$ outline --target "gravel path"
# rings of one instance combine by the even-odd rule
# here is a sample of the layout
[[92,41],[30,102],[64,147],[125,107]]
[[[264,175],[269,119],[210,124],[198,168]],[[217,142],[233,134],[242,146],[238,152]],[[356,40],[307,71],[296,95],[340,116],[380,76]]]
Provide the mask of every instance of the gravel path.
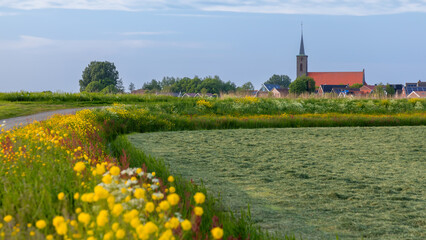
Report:
[[84,109],[93,109],[94,107],[91,108],[80,108],[66,109],[51,111],[21,117],[17,117],[3,120],[0,122],[1,128],[0,126],[0,131],[2,127],[4,130],[8,130],[14,128],[12,127],[18,126],[22,123],[22,126],[32,123],[34,121],[43,121],[56,114],[74,114],[78,111]]

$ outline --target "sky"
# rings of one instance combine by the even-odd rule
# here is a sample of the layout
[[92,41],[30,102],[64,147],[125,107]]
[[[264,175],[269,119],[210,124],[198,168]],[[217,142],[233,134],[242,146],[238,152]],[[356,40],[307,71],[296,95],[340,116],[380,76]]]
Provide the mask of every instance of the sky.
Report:
[[365,71],[367,84],[426,81],[426,0],[254,0],[248,1],[234,0],[11,0],[0,0],[0,92],[25,91],[79,92],[78,82],[85,67],[92,61],[108,61],[114,63],[127,89],[131,81],[138,88],[153,79],[161,80],[164,76],[177,77],[201,77],[218,75],[223,81],[232,81],[239,86],[250,81],[257,89],[274,74],[287,75],[294,81],[296,73],[296,56],[299,51],[302,21],[305,51],[308,56],[308,71]]

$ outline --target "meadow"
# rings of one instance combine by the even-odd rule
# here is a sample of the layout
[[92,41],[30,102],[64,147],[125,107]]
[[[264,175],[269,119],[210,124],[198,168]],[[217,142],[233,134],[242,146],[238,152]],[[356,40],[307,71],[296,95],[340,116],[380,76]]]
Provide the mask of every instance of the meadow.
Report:
[[343,239],[424,239],[426,235],[425,227],[426,211],[426,178],[424,174],[426,170],[426,146],[424,141],[418,141],[426,135],[426,126],[413,127],[335,128],[265,129],[251,129],[146,133],[128,135],[128,139],[139,149],[148,154],[164,160],[174,174],[180,174],[185,178],[203,184],[210,190],[212,195],[219,195],[232,212],[250,207],[253,219],[262,229],[301,236],[305,239],[332,239],[337,235]]
[[[283,237],[270,234],[253,221],[254,216],[244,205],[236,215],[228,210],[228,202],[219,200],[215,194],[208,194],[204,185],[191,182],[186,176],[174,175],[162,161],[147,155],[133,146],[123,134],[134,132],[160,132],[165,131],[252,128],[278,128],[364,126],[426,126],[426,100],[416,99],[411,100],[291,99],[258,99],[249,97],[224,99],[182,99],[160,96],[148,96],[50,93],[19,93],[0,94],[0,100],[9,113],[15,114],[20,105],[40,106],[39,111],[44,111],[43,106],[48,105],[86,106],[113,105],[107,108],[80,111],[76,115],[56,116],[46,121],[33,123],[27,126],[1,132],[0,137],[0,189],[0,238],[11,239],[129,239],[170,239],[174,237],[180,239],[206,238],[213,239],[274,239]],[[32,107],[22,108],[19,114],[31,113]],[[301,224],[289,220],[289,226]],[[295,239],[290,233],[284,239]]]

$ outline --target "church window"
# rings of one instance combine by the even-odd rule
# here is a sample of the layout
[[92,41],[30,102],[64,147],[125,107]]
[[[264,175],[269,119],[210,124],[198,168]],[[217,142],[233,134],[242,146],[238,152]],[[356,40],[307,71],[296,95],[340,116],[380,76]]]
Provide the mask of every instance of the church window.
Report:
[[300,71],[303,71],[303,64],[301,62],[300,67]]

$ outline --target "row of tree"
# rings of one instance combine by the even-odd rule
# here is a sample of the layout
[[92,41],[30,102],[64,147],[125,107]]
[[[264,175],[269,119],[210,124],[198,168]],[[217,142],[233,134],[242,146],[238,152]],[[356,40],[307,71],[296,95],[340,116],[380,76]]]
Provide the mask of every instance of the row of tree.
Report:
[[[219,76],[200,78],[196,76],[193,78],[183,77],[185,78],[164,77],[160,82],[154,79],[150,82],[145,83],[141,88],[153,92],[174,92],[197,93],[210,93],[215,94],[245,91],[253,91],[254,87],[252,83],[248,82],[239,87],[234,83],[230,81],[224,82]],[[115,93],[124,92],[123,82],[119,77],[119,73],[113,63],[107,61],[103,62],[93,61],[83,70],[82,78],[79,82],[81,92],[85,91],[90,92]],[[289,88],[291,93],[296,93],[311,92],[315,91],[315,83],[313,79],[305,76],[298,78],[293,82],[287,75],[275,75],[275,74],[267,80],[264,84],[273,84],[278,85],[282,88]],[[129,86],[129,90],[132,91],[136,88],[132,82]]]
[[[239,87],[234,83],[230,81],[224,82],[219,76],[200,78],[196,76],[193,78],[183,77],[185,78],[164,77],[160,82],[154,79],[150,82],[144,84],[142,89],[154,92],[175,92],[198,93],[209,93],[216,94],[243,91],[251,91],[255,89],[252,83],[248,82]],[[85,91],[90,92],[115,93],[124,92],[123,82],[119,77],[119,73],[113,63],[107,61],[103,62],[93,61],[83,70],[82,78],[79,82],[81,92]],[[297,79],[292,83],[290,78],[286,75],[275,75],[275,74],[267,80],[264,84],[274,84],[278,85],[282,88],[290,87],[290,92],[296,93],[311,92],[315,91],[315,83],[312,78],[306,77],[302,77]],[[133,91],[135,87],[132,82],[129,87],[129,91]]]

